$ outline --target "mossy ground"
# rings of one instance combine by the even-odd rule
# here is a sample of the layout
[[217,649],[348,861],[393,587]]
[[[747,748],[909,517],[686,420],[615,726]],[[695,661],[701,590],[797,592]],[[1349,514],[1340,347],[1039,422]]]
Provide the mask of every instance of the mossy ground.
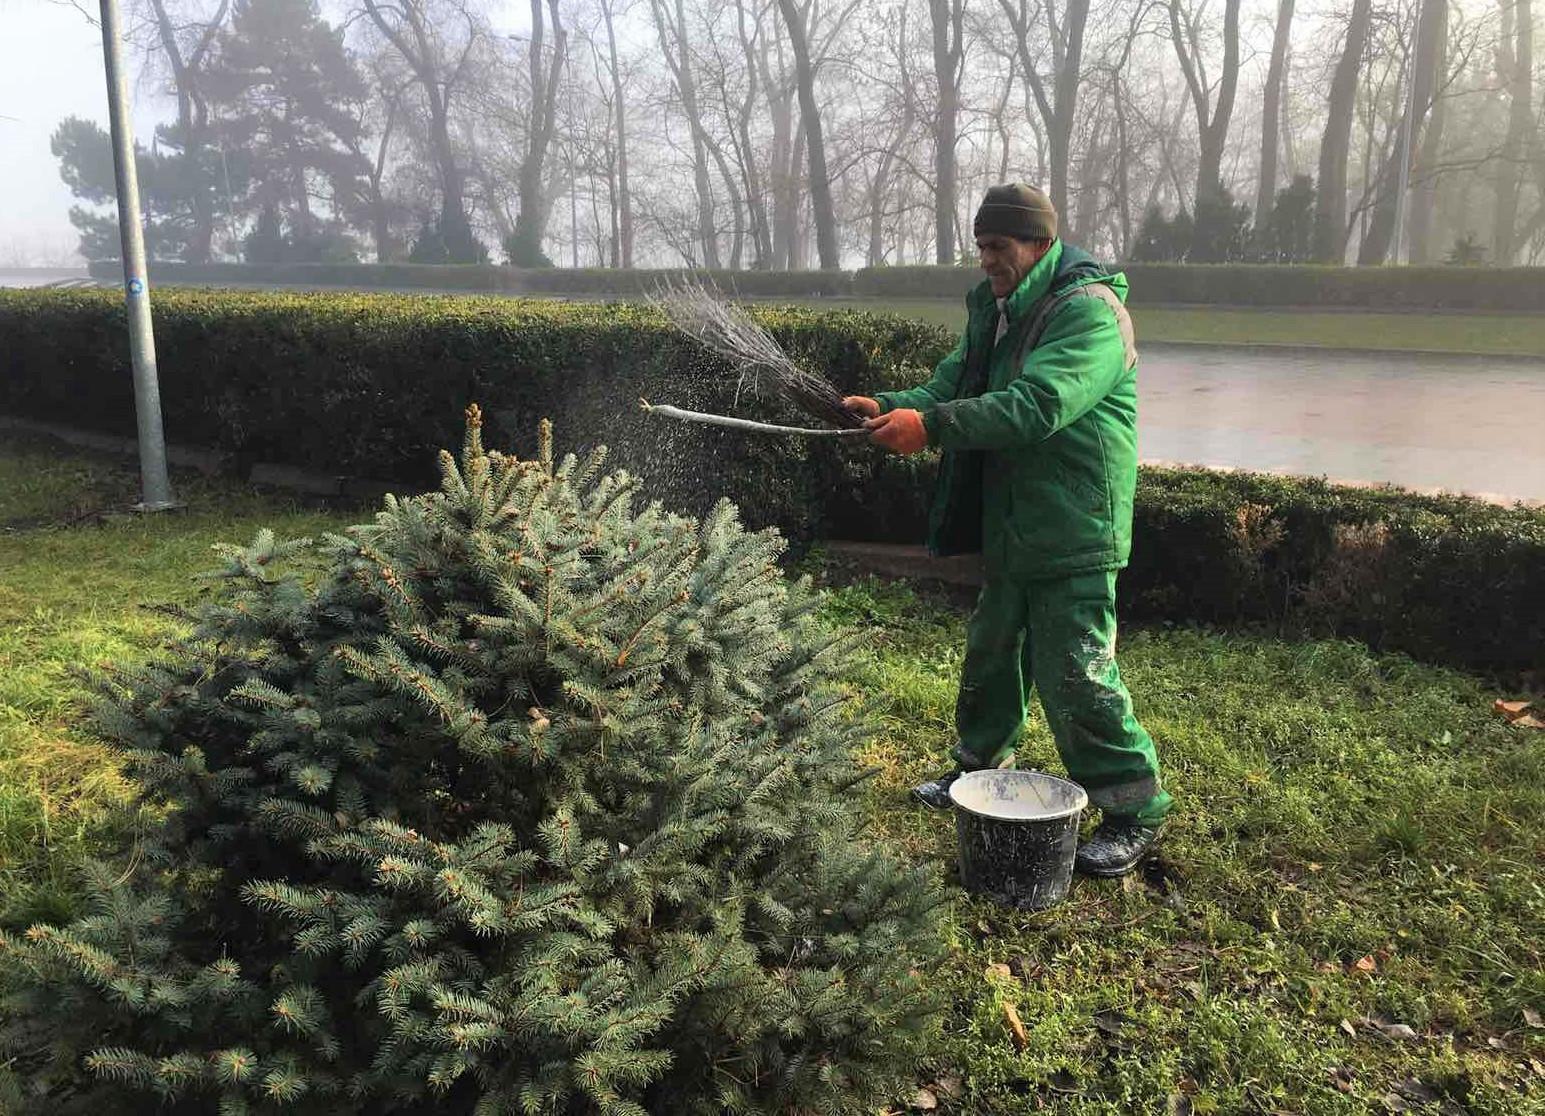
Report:
[[[1179,805],[1157,864],[1124,882],[1079,882],[1063,907],[1032,916],[959,897],[952,962],[937,974],[952,1004],[936,1063],[918,1069],[929,1096],[895,1098],[895,1110],[932,1096],[944,1112],[1185,1113],[1545,1112],[1545,957],[1545,739],[1492,717],[1492,691],[1470,677],[1341,643],[1302,643],[1176,628],[1124,633],[1121,662],[1141,715],[1158,740]],[[166,629],[145,603],[194,599],[214,542],[248,539],[263,524],[283,535],[311,535],[368,517],[368,508],[329,510],[186,473],[174,478],[186,511],[144,518],[127,510],[137,496],[134,465],[8,434],[0,444],[0,914],[7,926],[67,916],[75,902],[74,865],[103,839],[108,807],[125,791],[111,760],[80,728],[78,667],[147,653]],[[873,837],[947,872],[954,850],[951,818],[910,807],[905,789],[943,763],[961,649],[961,611],[894,585],[869,582],[832,588],[825,613],[873,636],[853,668],[854,711],[876,730],[862,757],[879,772],[865,790]],[[1048,732],[1037,712],[1020,755],[1022,764],[1058,770]],[[1022,1050],[1004,1022],[1011,1005],[1026,1028]]]

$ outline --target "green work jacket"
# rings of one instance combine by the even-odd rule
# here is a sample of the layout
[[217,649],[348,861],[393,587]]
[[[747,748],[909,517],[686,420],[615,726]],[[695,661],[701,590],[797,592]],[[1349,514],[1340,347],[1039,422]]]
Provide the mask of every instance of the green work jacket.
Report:
[[[1058,295],[1101,282],[1125,302],[1126,276],[1109,273],[1086,254],[1057,240],[1006,301],[1007,333],[995,343],[999,309],[986,280],[967,295],[968,322],[960,341],[923,386],[877,396],[882,412],[905,407],[922,411],[930,444],[944,450],[929,529],[929,547],[937,556],[981,551],[989,577],[1040,579],[1125,567],[1129,559],[1136,474],[1136,364],[1128,320],[1123,324],[1110,304],[1088,290],[1056,304]],[[1026,345],[1040,311],[1053,307],[1033,348]]]

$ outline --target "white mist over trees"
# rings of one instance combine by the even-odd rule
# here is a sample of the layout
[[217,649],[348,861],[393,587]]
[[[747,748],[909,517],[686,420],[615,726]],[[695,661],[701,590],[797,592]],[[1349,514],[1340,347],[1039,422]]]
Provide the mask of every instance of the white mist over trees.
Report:
[[[501,29],[516,14],[476,0],[348,0],[322,11],[313,0],[139,0],[135,37],[148,72],[176,105],[176,117],[145,144],[140,172],[153,252],[166,259],[497,261],[601,267],[664,265],[775,269],[954,262],[971,253],[970,217],[985,186],[1011,178],[1043,184],[1062,211],[1066,234],[1108,258],[1391,263],[1402,244],[1411,263],[1539,263],[1545,256],[1545,144],[1535,36],[1538,0],[1326,0],[866,0],[528,0],[518,36]],[[103,129],[75,118],[61,122],[53,144],[66,180],[84,203],[72,213],[88,257],[112,254],[111,165]]]

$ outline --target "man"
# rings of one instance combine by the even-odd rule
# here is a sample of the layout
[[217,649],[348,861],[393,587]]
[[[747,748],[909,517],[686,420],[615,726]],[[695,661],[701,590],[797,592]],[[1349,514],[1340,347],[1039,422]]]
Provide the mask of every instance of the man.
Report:
[[960,341],[925,385],[906,391],[846,399],[847,405],[865,416],[872,441],[903,455],[936,445],[944,451],[928,535],[935,555],[982,552],[987,579],[970,622],[956,714],[955,770],[916,788],[913,795],[933,809],[949,806],[948,789],[961,772],[1010,764],[1034,686],[1065,766],[1102,812],[1101,825],[1077,853],[1077,868],[1088,875],[1119,876],[1131,871],[1152,848],[1172,801],[1162,788],[1154,744],[1137,720],[1114,659],[1116,572],[1128,563],[1136,472],[1136,356],[1125,306],[1126,277],[1107,272],[1087,254],[1058,240],[1058,216],[1044,192],[1015,183],[988,189],[973,229],[986,279],[967,297],[968,323]]

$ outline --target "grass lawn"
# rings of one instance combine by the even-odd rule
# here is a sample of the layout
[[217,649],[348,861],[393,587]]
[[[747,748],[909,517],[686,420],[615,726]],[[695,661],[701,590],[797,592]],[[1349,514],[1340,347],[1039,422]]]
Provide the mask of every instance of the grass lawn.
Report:
[[[1209,307],[1187,308],[1137,306],[1132,310],[1140,341],[1228,344],[1282,344],[1377,350],[1425,350],[1445,352],[1545,356],[1545,315],[1433,314],[1361,311],[1326,311]],[[806,299],[802,304],[825,308],[882,311],[913,317],[957,330],[964,326],[963,302],[951,299],[900,299],[896,300]]]
[[[1020,1113],[1545,1113],[1545,977],[1540,930],[1545,926],[1545,735],[1502,726],[1488,710],[1494,694],[1470,678],[1338,643],[1297,643],[1175,628],[1127,633],[1122,662],[1142,716],[1160,742],[1179,805],[1161,860],[1146,874],[1120,882],[1080,882],[1060,909],[1033,916],[959,899],[952,961],[937,974],[952,1005],[938,1059],[918,1072],[943,1113]],[[123,791],[108,757],[79,732],[75,665],[142,654],[156,642],[161,622],[137,604],[193,597],[212,542],[248,539],[263,524],[284,535],[313,534],[365,516],[322,513],[222,482],[176,478],[189,511],[146,519],[110,512],[134,500],[133,466],[10,437],[0,443],[0,920],[9,925],[68,913],[71,865],[98,839],[105,806]],[[937,768],[949,738],[953,683],[961,652],[961,614],[892,585],[865,583],[831,590],[826,615],[874,633],[854,667],[855,711],[876,729],[862,757],[880,773],[865,790],[874,837],[944,871],[953,859],[952,820],[907,806],[905,788]],[[1034,719],[1021,762],[1057,770],[1044,722]],[[1004,1006],[1015,1006],[1027,1034],[1021,1050],[1004,1024]]]

